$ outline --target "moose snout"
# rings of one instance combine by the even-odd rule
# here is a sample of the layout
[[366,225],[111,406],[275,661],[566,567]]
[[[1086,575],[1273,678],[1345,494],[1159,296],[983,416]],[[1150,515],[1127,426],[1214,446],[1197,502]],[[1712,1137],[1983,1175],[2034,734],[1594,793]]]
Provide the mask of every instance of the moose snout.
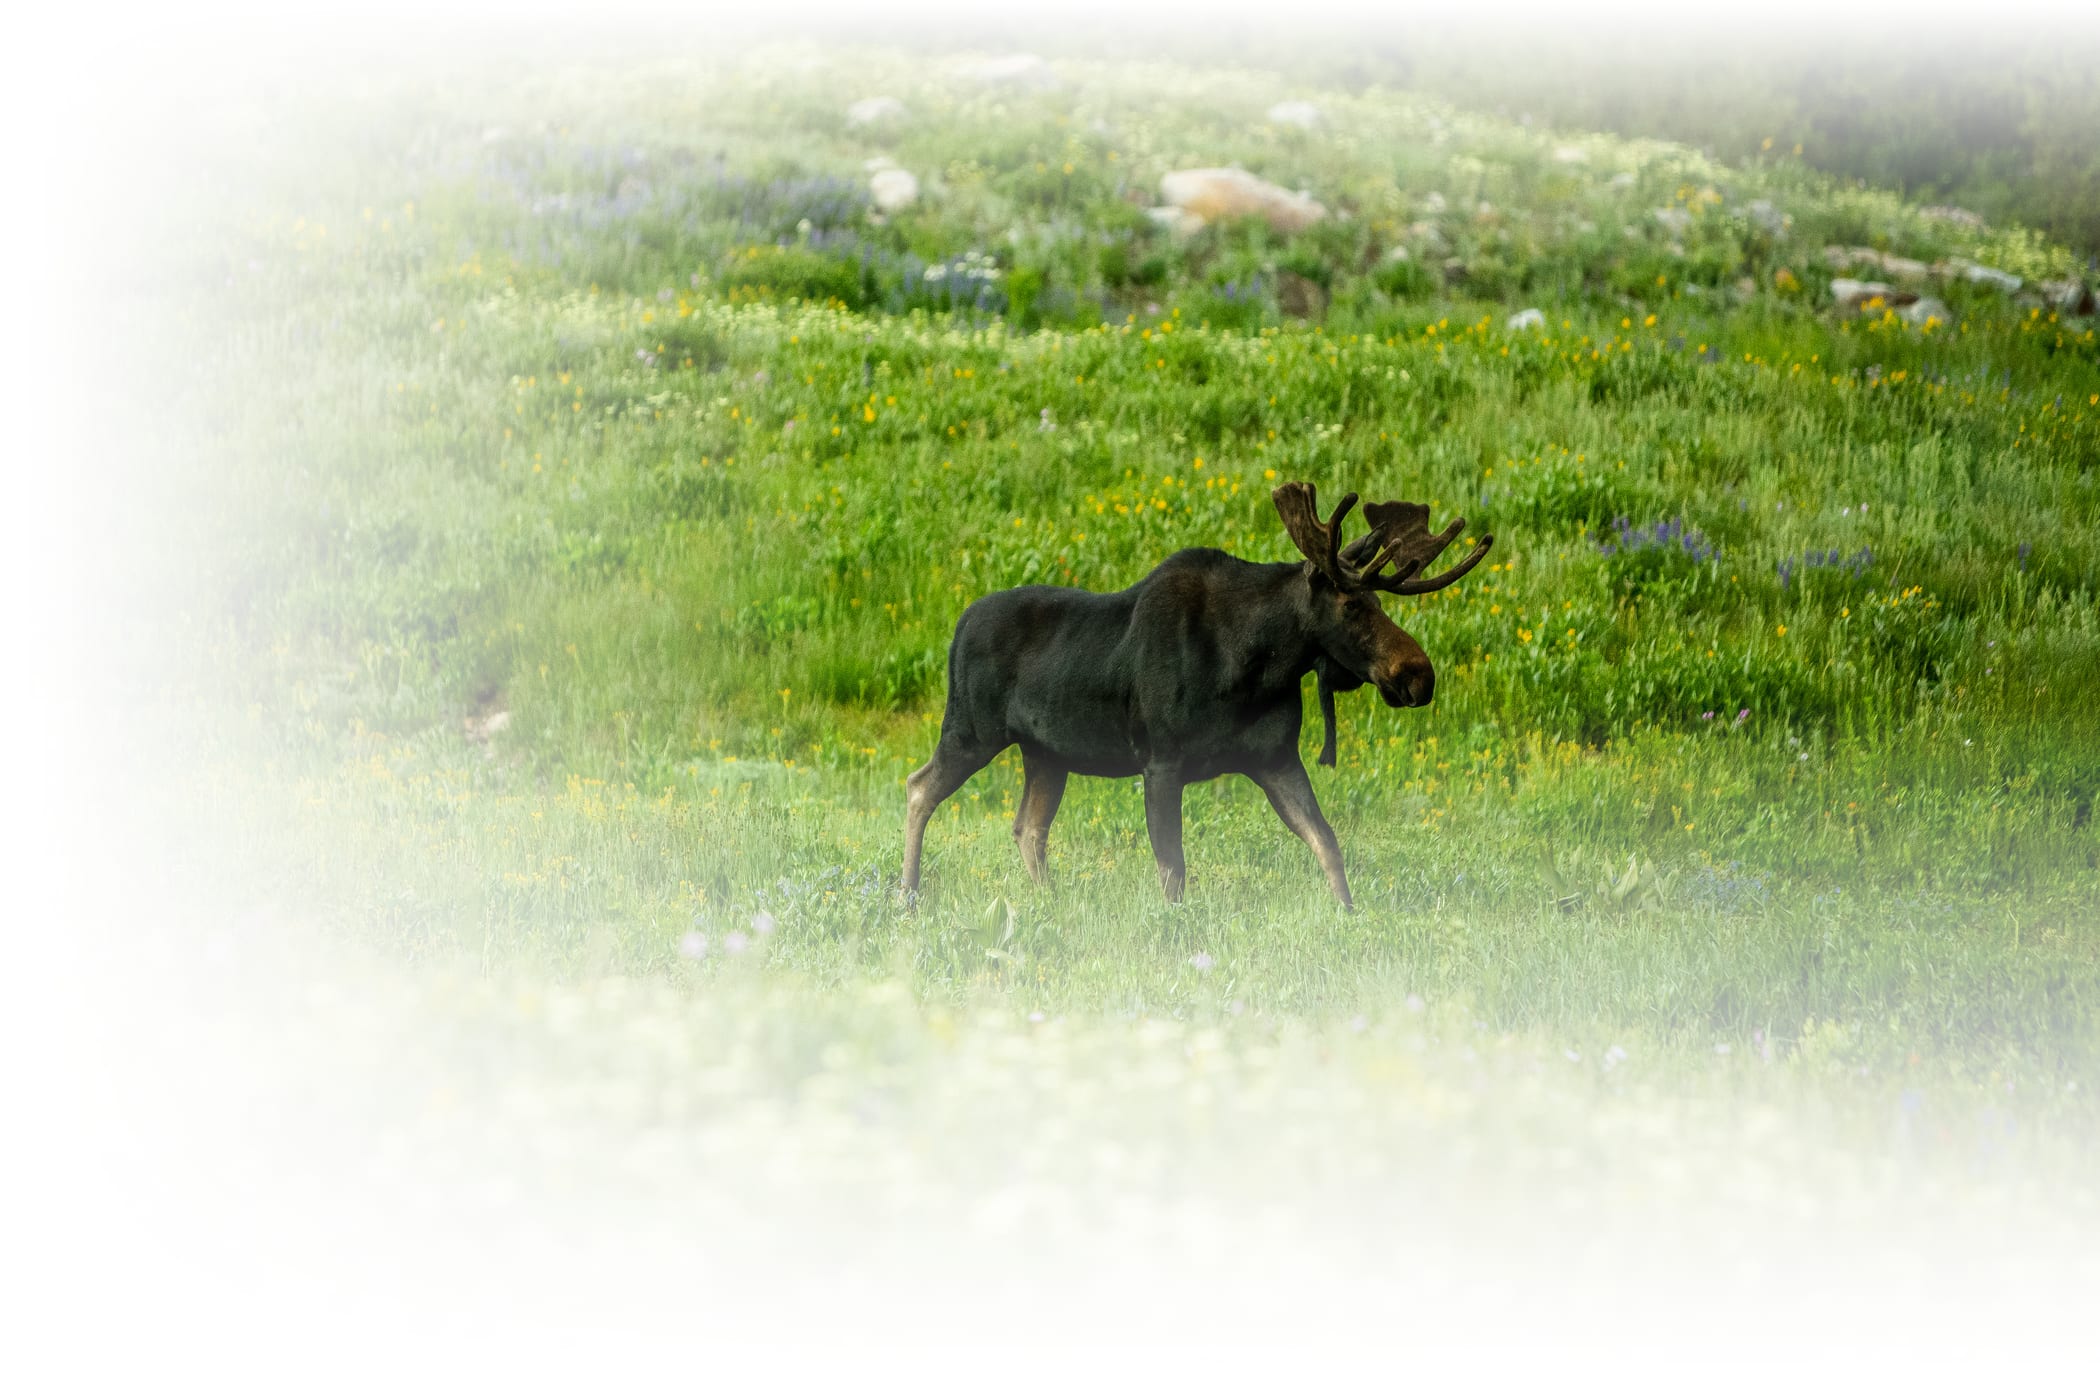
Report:
[[1379,680],[1378,688],[1386,703],[1393,707],[1421,707],[1431,703],[1434,690],[1434,669],[1426,663],[1418,666],[1398,668],[1390,675]]

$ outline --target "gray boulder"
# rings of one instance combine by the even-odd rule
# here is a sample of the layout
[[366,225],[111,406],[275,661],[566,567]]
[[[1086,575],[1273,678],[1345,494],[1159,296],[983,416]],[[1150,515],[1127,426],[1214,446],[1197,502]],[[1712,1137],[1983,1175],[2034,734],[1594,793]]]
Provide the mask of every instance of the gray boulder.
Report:
[[2018,292],[2024,284],[2023,279],[1998,269],[1972,263],[1961,266],[1960,274],[1965,280],[2009,294]]
[[2079,316],[2092,315],[2095,310],[2095,295],[2092,288],[2075,276],[2067,279],[2038,282],[2036,288],[2048,307],[2062,315]]
[[1208,220],[1241,216],[1258,216],[1279,232],[1296,233],[1325,217],[1328,210],[1307,194],[1291,192],[1237,168],[1204,168],[1170,172],[1161,178],[1161,190],[1166,204]]
[[1855,314],[1877,300],[1885,306],[1900,307],[1915,303],[1919,298],[1916,292],[1898,290],[1888,283],[1847,278],[1834,278],[1829,286],[1837,308],[1843,314]]

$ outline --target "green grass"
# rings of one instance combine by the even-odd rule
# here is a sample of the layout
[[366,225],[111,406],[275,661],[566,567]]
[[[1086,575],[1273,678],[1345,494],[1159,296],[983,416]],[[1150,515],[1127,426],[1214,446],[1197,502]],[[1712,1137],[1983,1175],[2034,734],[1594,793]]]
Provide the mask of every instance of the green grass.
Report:
[[[2069,255],[2016,229],[1962,236],[1788,162],[1739,172],[1668,145],[1585,138],[1586,166],[1552,159],[1566,140],[1394,93],[1326,94],[1328,135],[1265,127],[1272,79],[1152,66],[1077,66],[1057,92],[1006,97],[878,53],[852,79],[732,62],[513,78],[316,107],[294,134],[332,154],[264,177],[180,252],[212,281],[172,292],[206,398],[167,411],[209,430],[130,506],[153,529],[132,576],[182,615],[140,614],[123,645],[157,667],[200,759],[180,771],[241,880],[388,954],[553,980],[621,975],[682,988],[758,968],[815,1009],[893,983],[933,1006],[1331,1025],[1419,998],[1502,1033],[1635,1041],[1686,1067],[1755,1039],[1819,1084],[1931,1071],[1973,1086],[2100,1073],[2100,720],[2097,716],[2100,386],[2093,327],[1960,286],[1947,327],[1832,316],[1816,249],[1838,240],[2062,273]],[[1019,764],[1002,758],[935,818],[922,909],[897,905],[903,777],[932,751],[954,618],[977,595],[1029,581],[1118,589],[1184,545],[1289,558],[1268,488],[1293,479],[1428,502],[1498,536],[1491,569],[1395,611],[1440,667],[1436,705],[1407,714],[1344,699],[1340,768],[1314,781],[1343,842],[1360,908],[1347,917],[1250,785],[1226,779],[1188,797],[1189,901],[1161,904],[1131,783],[1076,781],[1051,837],[1052,884],[1027,884],[1008,835]],[[1175,244],[1132,208],[1170,167],[1236,161],[1326,199],[1339,217],[1293,240],[1238,226]],[[883,225],[860,206],[861,160],[879,151],[920,172],[929,198]],[[979,249],[1003,272],[958,313],[914,269]],[[1397,273],[1384,255],[1427,217],[1463,274]],[[846,130],[844,101],[888,89],[913,110],[891,140]],[[1720,552],[1618,547],[1620,523],[1682,522]],[[1322,320],[1286,317],[1275,292],[1285,272],[1322,286]],[[1737,212],[1755,197],[1782,201],[1794,228],[1774,238]],[[1648,215],[1672,202],[1693,217],[1680,247]],[[1645,880],[1625,899],[1596,888],[1633,861]],[[1542,334],[1502,329],[1522,304],[1548,309]]]

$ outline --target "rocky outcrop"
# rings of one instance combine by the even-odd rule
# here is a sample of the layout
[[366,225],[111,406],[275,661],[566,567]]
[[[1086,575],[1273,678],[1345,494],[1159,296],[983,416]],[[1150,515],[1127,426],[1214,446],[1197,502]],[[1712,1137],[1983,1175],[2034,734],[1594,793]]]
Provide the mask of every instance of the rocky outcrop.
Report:
[[1153,223],[1177,237],[1188,237],[1201,230],[1207,221],[1201,216],[1171,205],[1149,208],[1146,212]]
[[2010,294],[2019,291],[2024,284],[2023,279],[1997,269],[1977,264],[1956,261],[1950,264],[1961,278],[1970,282],[1991,287],[1996,290]]
[[915,203],[920,194],[918,181],[909,171],[892,167],[877,170],[870,178],[870,195],[877,208],[885,214],[895,213]]
[[1237,168],[1205,168],[1170,172],[1161,179],[1162,195],[1169,206],[1207,221],[1235,217],[1260,217],[1278,232],[1295,233],[1326,217],[1327,209],[1305,193],[1293,193]]
[[1898,289],[1884,282],[1856,280],[1849,278],[1834,278],[1830,284],[1832,295],[1840,312],[1846,314],[1854,314],[1877,303],[1883,306],[1900,307],[1915,303],[1919,298],[1918,293]]
[[2062,315],[2087,316],[2096,313],[2095,291],[2080,278],[2072,277],[2067,279],[2037,282],[2036,289],[2048,308]]

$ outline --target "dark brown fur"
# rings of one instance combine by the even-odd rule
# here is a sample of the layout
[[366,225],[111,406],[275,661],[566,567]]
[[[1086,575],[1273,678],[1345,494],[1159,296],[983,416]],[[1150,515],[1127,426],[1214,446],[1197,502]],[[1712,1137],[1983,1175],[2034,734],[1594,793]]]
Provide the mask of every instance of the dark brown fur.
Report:
[[[1443,587],[1477,562],[1488,541],[1464,564],[1436,580],[1416,583],[1423,543],[1382,526],[1342,549],[1329,538],[1356,498],[1349,497],[1330,522],[1304,522],[1312,490],[1294,485],[1278,490],[1278,503],[1308,559],[1296,564],[1255,564],[1206,547],[1179,551],[1132,587],[1110,594],[1032,585],[988,595],[965,609],[951,644],[946,708],[936,754],[910,777],[903,887],[910,897],[918,890],[924,829],[936,806],[1010,745],[1022,748],[1025,784],[1013,831],[1031,878],[1045,878],[1048,833],[1069,774],[1143,778],[1148,829],[1165,895],[1178,901],[1185,883],[1180,800],[1184,785],[1232,772],[1257,782],[1284,823],[1313,849],[1338,900],[1351,903],[1341,854],[1299,757],[1302,677],[1317,669],[1330,730],[1323,761],[1332,762],[1331,692],[1372,684],[1390,706],[1426,706],[1434,694],[1435,670],[1420,645],[1387,617],[1375,593]],[[1378,574],[1389,559],[1403,564],[1396,575]]]

